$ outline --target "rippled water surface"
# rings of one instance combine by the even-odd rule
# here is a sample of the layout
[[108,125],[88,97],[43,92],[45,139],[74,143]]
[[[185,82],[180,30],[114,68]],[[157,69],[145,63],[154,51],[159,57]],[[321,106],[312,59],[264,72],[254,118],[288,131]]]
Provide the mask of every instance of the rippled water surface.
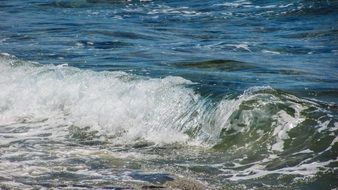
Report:
[[254,0],[168,1],[80,0],[2,0],[0,7],[0,189],[39,189],[43,188],[70,189],[299,189],[336,189],[338,185],[338,2],[334,0],[262,1]]

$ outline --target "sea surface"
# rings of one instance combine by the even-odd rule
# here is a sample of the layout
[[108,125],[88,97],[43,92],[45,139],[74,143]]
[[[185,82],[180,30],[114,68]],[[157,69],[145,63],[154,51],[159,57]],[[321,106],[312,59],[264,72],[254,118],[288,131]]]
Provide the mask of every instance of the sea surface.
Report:
[[0,0],[0,189],[229,189],[332,190],[338,188],[338,0],[186,0],[16,0]]

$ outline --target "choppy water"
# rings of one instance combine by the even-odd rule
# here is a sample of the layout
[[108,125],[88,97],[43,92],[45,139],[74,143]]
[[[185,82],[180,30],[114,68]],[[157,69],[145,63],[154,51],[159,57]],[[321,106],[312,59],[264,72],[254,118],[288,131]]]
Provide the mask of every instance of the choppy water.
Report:
[[177,1],[59,0],[3,0],[0,4],[0,189],[38,189],[42,188],[73,189],[103,188],[108,189],[174,189],[336,189],[338,185],[338,1],[253,1],[246,0],[230,1]]

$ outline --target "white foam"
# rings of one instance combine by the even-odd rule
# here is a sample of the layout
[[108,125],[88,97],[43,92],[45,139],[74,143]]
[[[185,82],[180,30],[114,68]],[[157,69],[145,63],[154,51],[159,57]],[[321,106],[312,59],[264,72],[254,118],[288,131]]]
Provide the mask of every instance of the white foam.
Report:
[[29,63],[19,63],[23,66],[11,66],[18,61],[7,57],[1,57],[0,62],[0,110],[0,125],[5,125],[23,122],[33,122],[45,120],[56,127],[52,133],[57,133],[59,125],[74,125],[80,127],[90,126],[92,130],[96,130],[101,134],[115,136],[120,133],[119,143],[128,143],[141,138],[159,143],[185,142],[190,138],[183,132],[185,126],[177,121],[186,115],[188,116],[192,105],[196,105],[200,96],[191,89],[183,87],[191,82],[179,77],[169,77],[162,79],[142,79],[120,72],[104,72],[100,73],[72,68],[65,65],[61,66],[34,66]]
[[330,128],[329,131],[334,131],[338,130],[338,122],[335,122],[334,125],[334,127]]
[[[159,5],[156,7],[152,7],[151,9],[147,10],[146,10],[148,15],[159,15],[163,14],[168,15],[166,14],[175,15],[188,16],[188,17],[204,15],[211,14],[209,13],[204,12],[199,12],[188,7],[172,7],[165,5]],[[143,10],[138,10],[141,12],[143,12]],[[140,9],[139,7],[135,9]]]
[[327,130],[328,126],[328,125],[330,122],[330,120],[328,120],[324,122],[319,122],[318,126],[319,125],[318,131],[319,133],[325,130]]
[[221,6],[233,8],[246,7],[251,7],[253,6],[251,2],[250,1],[242,0],[236,0],[238,1],[231,2],[227,2],[220,4],[215,4],[212,6]]
[[235,49],[242,49],[248,51],[248,52],[252,52],[249,47],[249,44],[246,42],[242,42],[244,43],[236,44],[228,44],[225,46],[235,47]]
[[262,50],[263,53],[267,53],[279,55],[280,53],[281,52],[267,50]]
[[303,150],[295,153],[292,155],[301,154],[314,153],[312,152],[315,152],[309,149],[305,149],[307,150]]
[[283,151],[284,145],[284,140],[289,138],[288,134],[288,130],[289,131],[295,127],[300,123],[304,121],[304,118],[301,117],[300,113],[304,108],[299,104],[293,106],[295,111],[295,115],[294,117],[290,115],[283,110],[279,111],[274,117],[275,121],[276,120],[273,134],[276,138],[276,143],[271,146],[271,150],[276,151]]
[[[333,162],[334,162],[338,161],[338,159],[334,160],[331,160],[323,162],[314,162],[302,164],[296,165],[298,166],[285,167],[280,169],[274,170],[265,170],[265,166],[258,164],[256,164],[244,170],[239,172],[235,171],[236,172],[233,176],[229,178],[229,180],[234,181],[253,179],[259,178],[270,174],[274,174],[295,175],[299,175],[307,177],[314,177],[317,173],[319,170],[326,171],[330,169],[326,167],[326,166]],[[228,172],[232,172],[234,171],[230,171]]]

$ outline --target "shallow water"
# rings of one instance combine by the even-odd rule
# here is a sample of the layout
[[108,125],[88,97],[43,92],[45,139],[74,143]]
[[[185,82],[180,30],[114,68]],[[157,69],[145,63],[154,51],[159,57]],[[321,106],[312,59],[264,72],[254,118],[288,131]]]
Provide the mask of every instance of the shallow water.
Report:
[[37,0],[21,1],[14,0],[0,2],[0,189],[29,189],[40,188],[83,189],[99,188],[114,189],[146,188],[213,189],[337,189],[338,139],[338,34],[337,29],[338,1],[225,1],[215,0],[206,2],[194,1],[121,1],[99,0]]

